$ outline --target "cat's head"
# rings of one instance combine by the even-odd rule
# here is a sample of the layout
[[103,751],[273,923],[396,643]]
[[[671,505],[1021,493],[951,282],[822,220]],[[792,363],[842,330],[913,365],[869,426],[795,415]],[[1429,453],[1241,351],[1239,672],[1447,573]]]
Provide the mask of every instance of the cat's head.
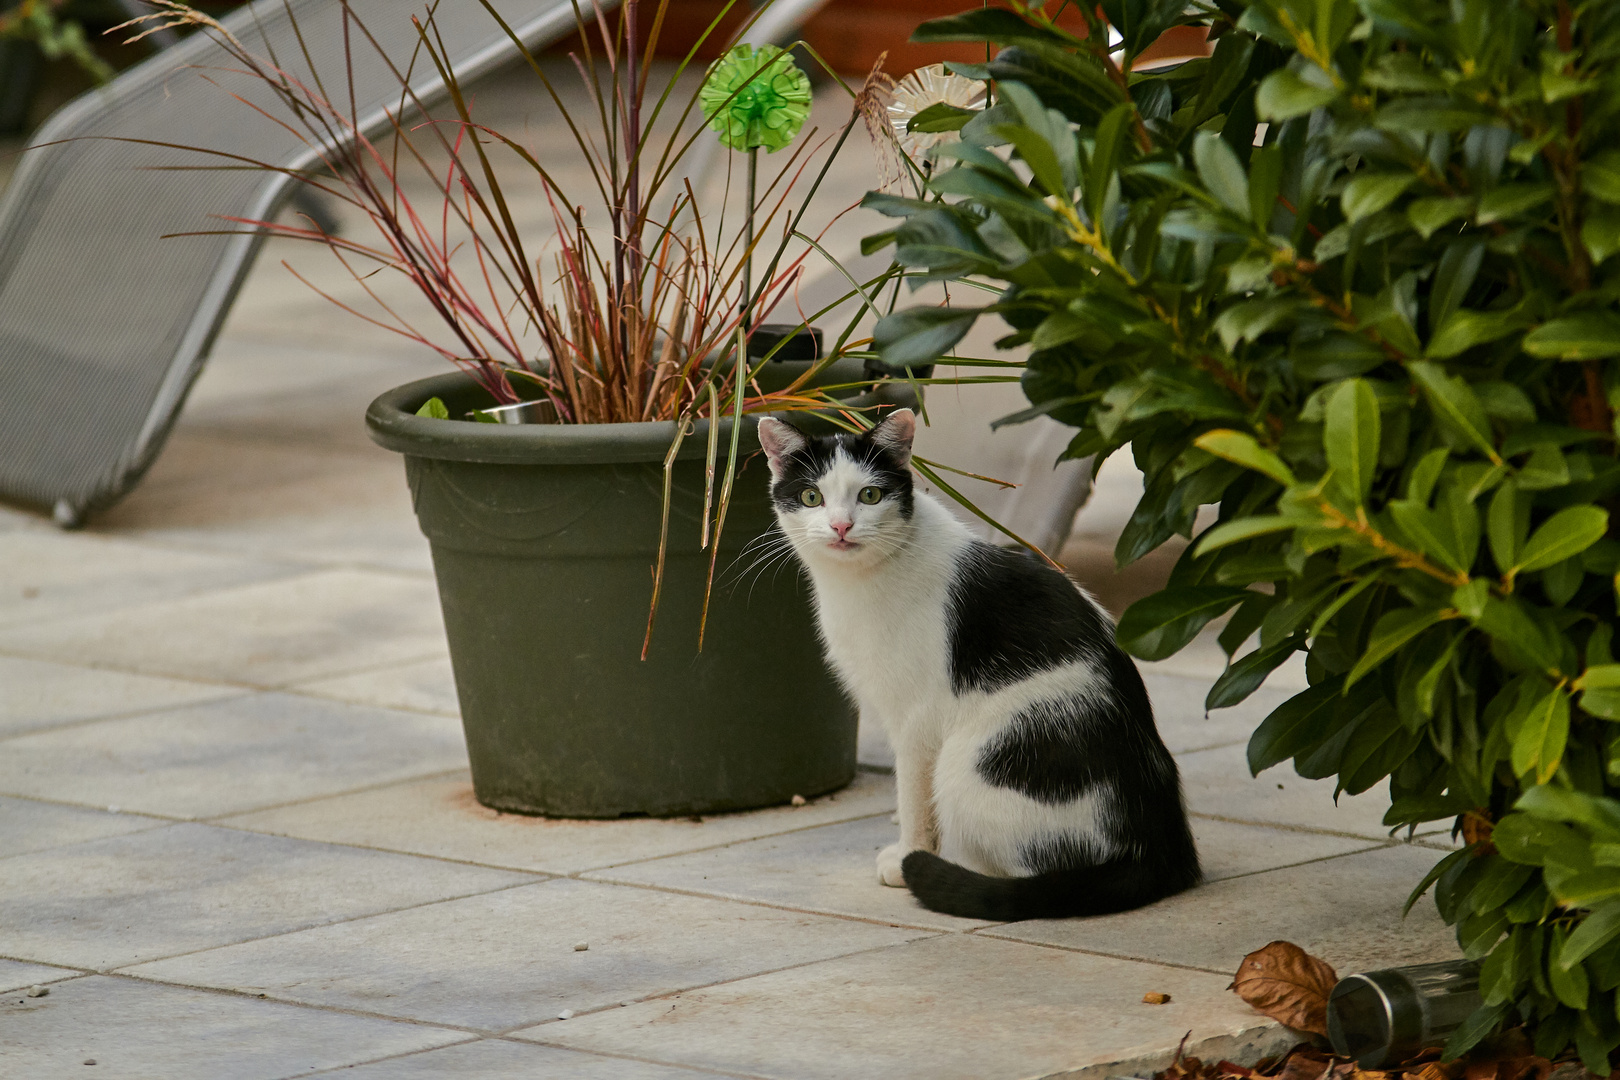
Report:
[[810,437],[784,421],[762,417],[758,433],[772,473],[771,496],[780,526],[803,559],[854,566],[875,564],[900,549],[908,532],[913,510],[913,483],[909,467],[916,418],[909,408],[894,411],[866,433]]

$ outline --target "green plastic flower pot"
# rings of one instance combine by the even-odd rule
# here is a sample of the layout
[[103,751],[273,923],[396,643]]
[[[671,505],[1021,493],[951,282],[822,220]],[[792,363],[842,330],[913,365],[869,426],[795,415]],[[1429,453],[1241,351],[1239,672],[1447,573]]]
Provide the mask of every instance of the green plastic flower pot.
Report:
[[[665,583],[647,660],[639,658],[648,618],[662,509],[663,462],[674,434],[673,423],[487,425],[414,416],[428,397],[441,397],[454,417],[492,404],[486,392],[464,374],[449,374],[395,388],[371,403],[366,422],[376,443],[402,453],[420,527],[430,541],[477,799],[498,810],[566,817],[663,816],[755,808],[834,790],[854,778],[857,730],[854,712],[824,666],[806,585],[793,565],[740,574],[754,556],[743,551],[773,524],[753,419],[744,420],[742,467],[724,531],[705,641],[697,644],[709,555],[698,548],[705,479],[706,424],[688,438],[676,463]],[[912,404],[904,387],[884,385],[885,402]],[[721,422],[722,456],[730,434],[730,420]]]

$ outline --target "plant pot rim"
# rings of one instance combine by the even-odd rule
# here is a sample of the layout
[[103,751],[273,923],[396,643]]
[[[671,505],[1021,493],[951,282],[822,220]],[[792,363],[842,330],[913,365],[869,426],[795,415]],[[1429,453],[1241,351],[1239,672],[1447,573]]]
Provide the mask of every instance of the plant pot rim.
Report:
[[[457,419],[440,419],[416,415],[416,410],[431,397],[462,394],[479,385],[468,373],[453,371],[400,385],[379,395],[366,410],[366,423],[371,440],[387,449],[419,458],[497,464],[583,464],[664,462],[676,433],[675,421],[632,422],[601,424],[484,424]],[[683,460],[706,455],[710,420],[697,420],[677,456]],[[758,449],[757,414],[744,415],[738,449],[748,453]],[[845,399],[851,407],[903,403],[879,394],[869,393]],[[728,439],[733,421],[728,417],[720,422],[720,437]],[[782,413],[786,416],[801,416],[805,413]]]

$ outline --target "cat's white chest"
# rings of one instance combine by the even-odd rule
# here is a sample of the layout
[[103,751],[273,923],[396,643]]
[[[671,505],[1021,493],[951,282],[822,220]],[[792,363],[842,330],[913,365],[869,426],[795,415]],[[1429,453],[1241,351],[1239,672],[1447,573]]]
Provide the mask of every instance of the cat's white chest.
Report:
[[950,685],[948,654],[948,607],[952,565],[950,552],[931,545],[911,548],[875,574],[850,575],[813,571],[819,620],[828,659],[864,713],[875,713],[892,732],[897,725],[912,726],[916,718],[927,717],[935,724],[945,722],[955,700]]

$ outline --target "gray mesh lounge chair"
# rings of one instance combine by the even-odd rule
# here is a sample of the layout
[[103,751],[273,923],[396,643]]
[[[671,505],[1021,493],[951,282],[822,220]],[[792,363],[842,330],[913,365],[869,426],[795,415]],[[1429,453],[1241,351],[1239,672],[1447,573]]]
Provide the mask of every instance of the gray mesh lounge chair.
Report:
[[[27,152],[0,202],[0,497],[53,508],[59,524],[72,525],[127,493],[156,457],[256,252],[260,239],[246,235],[160,239],[166,234],[221,227],[209,214],[268,219],[290,194],[293,180],[256,171],[159,172],[149,167],[204,163],[195,153],[96,138],[110,136],[203,146],[302,169],[315,161],[312,151],[230,99],[229,91],[268,105],[267,89],[218,69],[211,85],[196,68],[230,63],[213,41],[196,34],[63,108],[34,138],[34,144],[57,143]],[[226,26],[256,54],[274,53],[295,74],[301,68],[289,7],[329,92],[345,66],[338,0],[260,0],[226,19]],[[455,71],[468,79],[516,56],[514,46],[476,0],[441,0],[437,20]],[[354,111],[363,129],[381,131],[401,95],[397,81],[371,47],[355,46]],[[496,0],[496,8],[531,48],[572,32],[576,20],[569,0]],[[417,39],[407,16],[422,6],[397,0],[352,0],[350,5],[389,56],[404,65]],[[443,95],[430,69],[416,78],[418,98],[431,105]]]

